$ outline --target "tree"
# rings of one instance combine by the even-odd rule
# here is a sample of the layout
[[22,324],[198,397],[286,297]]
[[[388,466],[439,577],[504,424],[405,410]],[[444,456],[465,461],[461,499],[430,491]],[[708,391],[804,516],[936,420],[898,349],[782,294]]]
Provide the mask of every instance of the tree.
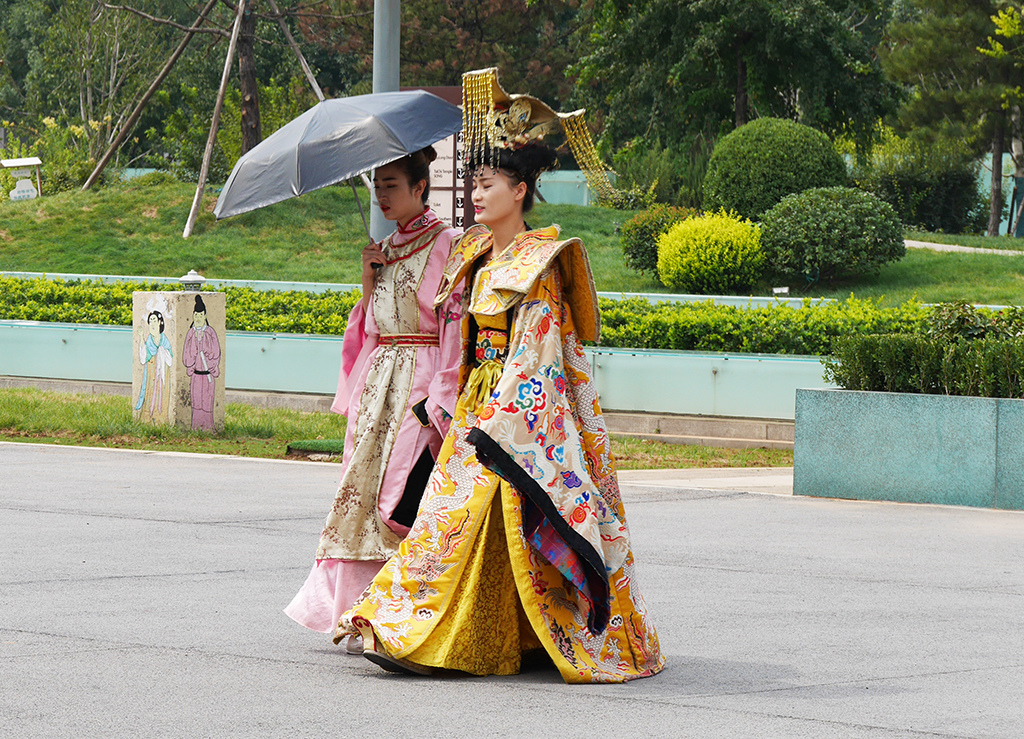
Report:
[[25,103],[25,81],[44,41],[54,9],[46,0],[1,0],[0,5],[0,57],[5,61],[0,71],[0,116],[13,118],[14,114],[23,110]]
[[[18,42],[32,44],[13,80],[17,95],[8,99],[18,104],[13,112],[33,114],[36,120],[48,116],[79,122],[87,132],[89,156],[96,157],[116,132],[162,62],[169,39],[166,33],[148,33],[139,20],[109,9],[97,0],[65,0],[52,6],[29,1],[18,3],[18,8],[28,17],[48,20],[41,31],[20,35]],[[54,10],[50,16],[45,15],[48,8]]]
[[[567,99],[572,90],[571,82],[566,78],[566,67],[577,58],[575,45],[581,17],[577,0],[422,0],[402,3],[401,59],[402,86],[460,85],[462,72],[489,66],[499,66],[502,85],[514,92],[528,92],[556,106]],[[323,19],[299,24],[308,39],[331,39],[339,52],[358,55],[364,75],[372,69],[373,0],[337,0],[330,5],[339,18],[333,20]]]
[[591,107],[607,111],[605,138],[614,146],[641,135],[673,143],[687,139],[696,131],[717,131],[740,126],[752,118],[769,116],[794,119],[830,133],[852,129],[867,135],[879,116],[894,108],[896,89],[884,79],[874,49],[884,21],[880,0],[636,0],[595,0],[591,51],[576,67],[580,97]]
[[883,67],[892,78],[908,86],[911,92],[899,115],[902,127],[920,137],[961,139],[978,155],[987,149],[992,153],[991,200],[988,235],[998,235],[1002,209],[1002,156],[1006,146],[1009,117],[1003,107],[1003,97],[1013,76],[1013,63],[978,53],[978,47],[985,46],[993,28],[991,17],[996,11],[996,0],[910,0],[914,14],[908,19],[893,23],[888,30],[888,40],[882,56]]
[[[995,25],[994,32],[997,37],[1002,37],[1005,41],[989,36],[987,47],[982,47],[978,50],[993,59],[1009,61],[1017,72],[1016,79],[1018,83],[1024,76],[1024,7],[1015,7],[1011,6],[1000,9],[991,19]],[[1012,154],[1015,167],[1015,178],[1024,178],[1024,88],[1019,84],[1014,85],[1011,83],[1003,93],[1004,109],[1010,112],[1009,119],[1012,130]],[[1018,224],[1016,231],[1020,230],[1019,224],[1024,215],[1024,197],[1011,222]]]

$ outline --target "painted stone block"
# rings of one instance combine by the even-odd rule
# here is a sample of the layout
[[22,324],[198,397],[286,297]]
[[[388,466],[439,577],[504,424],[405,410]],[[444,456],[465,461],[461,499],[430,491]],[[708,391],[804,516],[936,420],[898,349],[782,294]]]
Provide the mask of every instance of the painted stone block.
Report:
[[222,430],[224,425],[225,311],[225,294],[211,292],[134,292],[133,297],[133,415],[136,420],[173,425],[185,429]]

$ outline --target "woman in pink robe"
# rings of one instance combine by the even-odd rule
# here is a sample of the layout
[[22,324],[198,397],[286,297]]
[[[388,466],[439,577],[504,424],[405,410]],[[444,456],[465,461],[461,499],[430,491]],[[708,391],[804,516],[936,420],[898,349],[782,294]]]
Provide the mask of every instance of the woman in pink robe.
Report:
[[[322,533],[315,563],[304,585],[284,612],[306,628],[327,633],[333,632],[340,616],[365,589],[408,532],[454,410],[461,348],[461,295],[457,293],[435,310],[434,301],[456,231],[442,222],[426,205],[429,188],[429,164],[436,156],[431,147],[375,170],[374,189],[384,217],[397,222],[397,230],[379,245],[371,242],[363,251],[363,299],[351,312],[344,338],[338,391],[331,409],[348,417],[341,482]],[[362,650],[358,636],[346,643],[346,650],[359,655]]]

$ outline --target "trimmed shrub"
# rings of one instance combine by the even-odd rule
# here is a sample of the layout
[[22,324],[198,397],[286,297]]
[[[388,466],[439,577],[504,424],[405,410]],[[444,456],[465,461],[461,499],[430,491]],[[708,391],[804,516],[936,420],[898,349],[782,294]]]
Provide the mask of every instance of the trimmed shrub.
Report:
[[978,308],[963,301],[954,301],[933,305],[928,316],[926,333],[929,337],[945,342],[981,339],[985,338],[1000,339],[1008,339],[1024,337],[1024,307],[1013,306],[998,310]]
[[658,239],[658,274],[663,284],[672,288],[699,294],[712,294],[748,290],[761,276],[764,263],[764,255],[760,245],[760,228],[749,221],[723,211],[716,214],[707,214],[688,219],[674,225]]
[[847,177],[845,163],[828,138],[821,132],[789,120],[762,118],[738,128],[720,140],[712,153],[704,183],[704,208],[708,210],[722,208],[733,210],[745,217],[755,220],[787,195],[816,187],[845,186]]
[[788,196],[765,213],[762,220],[762,245],[769,270],[789,278],[803,277],[808,282],[831,281],[838,277],[877,270],[883,264],[900,259],[906,254],[901,224],[892,207],[869,193],[845,187],[811,189]]
[[868,335],[843,337],[836,342],[833,356],[824,359],[825,378],[846,389],[871,391],[904,392],[966,396],[1024,398],[1024,339],[983,339],[951,342],[919,335]]
[[[839,302],[808,303],[797,309],[783,303],[763,309],[716,305],[712,302],[652,304],[642,299],[615,300],[600,298],[601,344],[610,347],[816,355],[830,354],[835,338],[854,334],[925,333],[928,311],[915,301],[895,308],[881,308],[878,301],[850,299]],[[133,290],[170,290],[178,286],[148,283],[73,281],[0,277],[0,318],[105,325],[131,325],[131,297]],[[228,330],[281,331],[327,335],[342,335],[351,309],[359,299],[359,291],[318,293],[304,292],[274,293],[226,286],[220,290],[227,293],[227,326]]]
[[872,193],[892,206],[903,224],[923,230],[951,233],[983,233],[987,225],[989,198],[979,190],[977,183],[978,163],[963,143],[943,140],[927,143],[898,137],[888,129],[883,129],[881,143],[874,147],[866,164],[856,167],[853,177],[859,187]]
[[831,353],[834,341],[842,336],[887,333],[920,333],[924,331],[927,310],[918,303],[910,302],[895,308],[882,308],[877,301],[850,298],[846,301],[826,303],[806,303],[801,309],[782,304],[761,308],[716,305],[711,301],[696,303],[649,303],[642,299],[614,300],[600,299],[601,319],[601,345],[610,347],[808,355],[825,355]]
[[[7,319],[109,325],[132,325],[132,291],[169,291],[180,289],[176,284],[119,282],[108,284],[100,282],[37,278],[21,279],[0,276],[0,319]],[[218,290],[227,294],[226,324],[227,330],[337,335],[344,334],[349,312],[360,299],[360,291],[315,293],[300,291],[275,292],[228,286]]]
[[625,264],[630,268],[639,272],[649,272],[657,273],[658,251],[658,238],[674,224],[698,214],[697,210],[660,204],[656,204],[637,214],[624,224],[621,231],[621,240]]

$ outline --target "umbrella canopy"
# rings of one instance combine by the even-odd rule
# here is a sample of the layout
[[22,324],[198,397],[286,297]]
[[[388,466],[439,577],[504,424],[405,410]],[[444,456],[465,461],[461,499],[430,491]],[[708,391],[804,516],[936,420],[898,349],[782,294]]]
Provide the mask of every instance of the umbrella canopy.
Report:
[[322,101],[278,130],[239,159],[227,180],[214,209],[215,216],[219,219],[256,209],[343,181],[428,146],[460,130],[462,125],[462,114],[459,108],[426,91],[405,91],[355,96]]

